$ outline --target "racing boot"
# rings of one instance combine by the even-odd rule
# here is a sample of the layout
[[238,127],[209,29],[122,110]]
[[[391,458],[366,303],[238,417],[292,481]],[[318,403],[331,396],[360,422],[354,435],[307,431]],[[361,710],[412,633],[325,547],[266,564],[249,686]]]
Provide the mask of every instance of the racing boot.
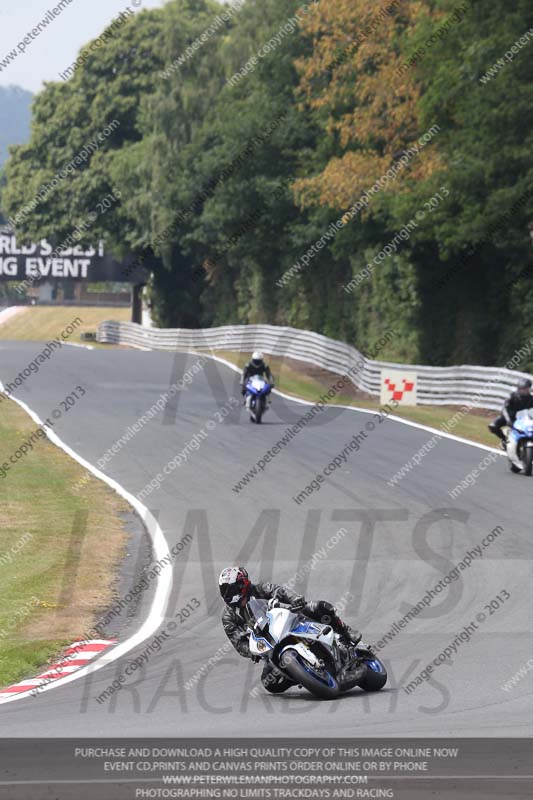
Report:
[[326,601],[319,601],[317,602],[308,604],[312,611],[314,617],[323,624],[330,624],[335,632],[339,634],[342,644],[349,648],[354,647],[358,644],[362,637],[361,633],[354,630],[340,619],[336,613],[333,605]]
[[361,641],[362,635],[360,632],[353,629],[348,625],[344,623],[337,617],[337,624],[333,623],[332,624],[335,630],[339,633],[341,642],[343,644],[348,648],[354,648]]
[[507,447],[507,438],[501,428],[501,425],[493,422],[488,425],[488,430],[500,439],[500,446],[502,450],[506,451]]

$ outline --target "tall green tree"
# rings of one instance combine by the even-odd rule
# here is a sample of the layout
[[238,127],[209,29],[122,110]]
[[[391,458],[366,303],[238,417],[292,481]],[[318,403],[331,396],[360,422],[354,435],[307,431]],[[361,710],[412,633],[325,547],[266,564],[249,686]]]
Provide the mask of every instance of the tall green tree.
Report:
[[[417,67],[423,91],[420,103],[423,121],[441,125],[438,142],[446,167],[432,184],[414,188],[411,209],[439,182],[445,182],[450,190],[450,202],[434,215],[429,231],[438,248],[439,260],[419,267],[423,280],[423,326],[427,342],[436,335],[439,356],[447,362],[504,363],[529,333],[533,323],[533,284],[531,278],[518,279],[531,259],[531,242],[528,227],[533,217],[533,63],[530,44],[510,50],[533,26],[533,10],[528,0],[488,0],[481,5],[465,0],[464,13],[436,42]],[[445,20],[452,20],[457,3],[442,0],[437,5]],[[413,47],[427,41],[432,31],[424,24],[409,44]],[[488,78],[490,69],[499,62],[498,71]],[[422,355],[429,358],[428,347]]]

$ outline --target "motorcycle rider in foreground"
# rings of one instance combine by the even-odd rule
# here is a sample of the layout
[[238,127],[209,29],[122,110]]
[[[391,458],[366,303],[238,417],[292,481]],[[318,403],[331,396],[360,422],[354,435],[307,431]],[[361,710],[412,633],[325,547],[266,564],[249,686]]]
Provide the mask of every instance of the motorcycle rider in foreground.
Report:
[[241,394],[245,397],[247,384],[250,378],[256,375],[262,376],[273,389],[275,385],[274,378],[268,365],[265,363],[263,354],[256,350],[252,355],[251,359],[245,366],[242,373],[240,385],[241,385]]
[[[267,600],[276,599],[285,604],[290,605],[292,611],[298,611],[318,622],[331,625],[335,633],[339,634],[342,644],[348,649],[356,646],[361,639],[361,634],[353,630],[339,619],[332,604],[326,601],[313,601],[307,602],[303,596],[297,595],[285,587],[265,582],[252,584],[246,569],[238,566],[225,568],[221,573],[219,579],[219,589],[226,606],[221,620],[226,634],[234,647],[241,656],[254,659],[249,650],[249,632],[246,605],[251,597]],[[263,669],[261,680],[267,691],[277,694],[285,691],[295,684],[267,661]]]
[[505,426],[512,427],[516,418],[517,413],[522,410],[533,408],[533,396],[531,393],[532,381],[528,379],[521,379],[517,385],[517,390],[511,394],[505,402],[502,412],[493,422],[488,425],[489,430],[501,440],[503,449],[505,450],[507,441],[502,429]]

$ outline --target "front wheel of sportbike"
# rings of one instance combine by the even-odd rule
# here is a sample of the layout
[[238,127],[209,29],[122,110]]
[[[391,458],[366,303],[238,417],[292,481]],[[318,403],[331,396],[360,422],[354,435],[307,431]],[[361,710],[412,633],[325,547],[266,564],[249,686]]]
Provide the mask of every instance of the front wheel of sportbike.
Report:
[[262,400],[262,398],[258,403],[256,407],[255,415],[256,417],[256,422],[257,424],[261,424],[262,420],[262,416],[264,412],[264,404]]
[[375,655],[371,658],[365,659],[363,663],[366,667],[366,673],[363,678],[359,681],[359,686],[362,690],[370,692],[373,691],[379,691],[386,683],[388,678],[386,669],[380,660]]
[[533,447],[529,446],[524,447],[525,451],[523,458],[523,461],[525,465],[524,472],[525,476],[531,476],[533,471]]
[[336,679],[327,669],[317,670],[302,658],[295,651],[289,651],[283,654],[281,665],[285,673],[299,685],[306,689],[315,696],[324,699],[334,699],[338,697],[340,693],[339,685]]

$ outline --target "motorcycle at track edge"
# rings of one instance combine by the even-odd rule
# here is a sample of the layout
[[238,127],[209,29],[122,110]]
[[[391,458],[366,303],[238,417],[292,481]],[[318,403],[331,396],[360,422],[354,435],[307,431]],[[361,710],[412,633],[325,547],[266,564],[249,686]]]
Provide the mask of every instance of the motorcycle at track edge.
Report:
[[506,449],[510,464],[510,468],[513,473],[523,473],[524,475],[531,476],[533,471],[533,409],[527,409],[518,412],[512,427],[508,431]]
[[386,668],[368,646],[361,642],[357,646],[349,648],[341,644],[339,635],[334,632],[331,626],[308,619],[301,613],[295,612],[275,599],[268,601],[251,597],[246,607],[248,617],[249,645],[252,655],[269,661],[278,670],[300,687],[321,699],[333,699],[357,686],[365,691],[379,691],[387,681]]
[[269,397],[273,387],[259,375],[255,375],[250,378],[246,386],[246,397],[245,399],[246,407],[250,414],[250,421],[257,424],[261,424],[263,415],[270,405]]

